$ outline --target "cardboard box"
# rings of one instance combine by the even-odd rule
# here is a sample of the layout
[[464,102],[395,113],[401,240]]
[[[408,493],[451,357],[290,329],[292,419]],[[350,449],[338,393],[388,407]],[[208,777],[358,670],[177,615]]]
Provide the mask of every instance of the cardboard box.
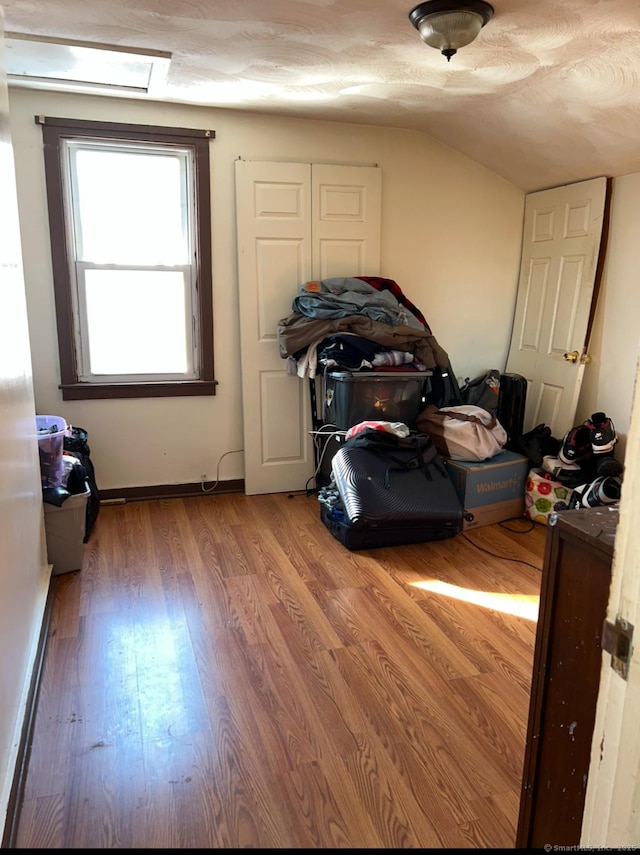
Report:
[[527,457],[510,451],[504,451],[488,460],[481,462],[469,462],[445,460],[449,474],[464,508],[466,514],[472,515],[472,519],[463,521],[463,530],[496,523],[512,518],[524,516],[524,502],[525,486],[530,464]]

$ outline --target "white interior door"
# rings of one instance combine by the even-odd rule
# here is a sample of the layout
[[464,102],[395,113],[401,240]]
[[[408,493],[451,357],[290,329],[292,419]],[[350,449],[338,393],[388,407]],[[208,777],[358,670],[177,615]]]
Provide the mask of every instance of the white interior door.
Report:
[[[526,201],[521,265],[513,329],[506,371],[523,375],[528,383],[524,428],[525,433],[541,422],[551,427],[553,436],[560,437],[574,425],[576,407],[585,368],[585,346],[601,240],[606,198],[607,179],[603,177],[528,195]],[[571,354],[576,361],[568,361]]]
[[244,433],[245,493],[252,494],[304,490],[313,476],[314,459],[311,433],[311,410],[308,380],[290,376],[280,355],[276,332],[278,321],[291,313],[293,300],[301,284],[311,279],[335,276],[379,275],[381,172],[378,168],[236,161],[236,203]]

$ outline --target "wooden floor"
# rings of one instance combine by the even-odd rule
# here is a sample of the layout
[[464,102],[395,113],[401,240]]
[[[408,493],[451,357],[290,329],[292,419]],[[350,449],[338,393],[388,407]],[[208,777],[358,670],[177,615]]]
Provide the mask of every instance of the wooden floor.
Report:
[[514,848],[518,812],[545,529],[524,519],[476,529],[445,541],[349,553],[322,525],[315,496],[233,494],[104,506],[85,551],[83,571],[57,576],[55,602],[15,848]]

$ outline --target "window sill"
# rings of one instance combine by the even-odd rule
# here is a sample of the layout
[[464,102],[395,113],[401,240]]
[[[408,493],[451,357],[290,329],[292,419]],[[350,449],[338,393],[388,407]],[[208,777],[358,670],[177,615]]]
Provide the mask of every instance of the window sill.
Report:
[[72,384],[60,384],[63,400],[80,400],[103,399],[167,397],[202,396],[212,396],[216,394],[217,381],[190,381],[178,382],[103,384],[82,383]]

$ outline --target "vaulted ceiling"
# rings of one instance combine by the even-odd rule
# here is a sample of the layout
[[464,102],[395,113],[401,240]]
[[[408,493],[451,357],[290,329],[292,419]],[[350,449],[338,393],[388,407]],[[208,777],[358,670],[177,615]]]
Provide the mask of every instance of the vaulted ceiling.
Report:
[[163,88],[144,97],[191,104],[408,129],[424,132],[489,168],[528,192],[603,175],[614,176],[640,171],[640,0],[494,0],[494,15],[473,43],[462,49],[449,61],[422,41],[407,17],[413,4],[395,0],[135,0],[0,0],[5,16],[5,32],[171,54]]

